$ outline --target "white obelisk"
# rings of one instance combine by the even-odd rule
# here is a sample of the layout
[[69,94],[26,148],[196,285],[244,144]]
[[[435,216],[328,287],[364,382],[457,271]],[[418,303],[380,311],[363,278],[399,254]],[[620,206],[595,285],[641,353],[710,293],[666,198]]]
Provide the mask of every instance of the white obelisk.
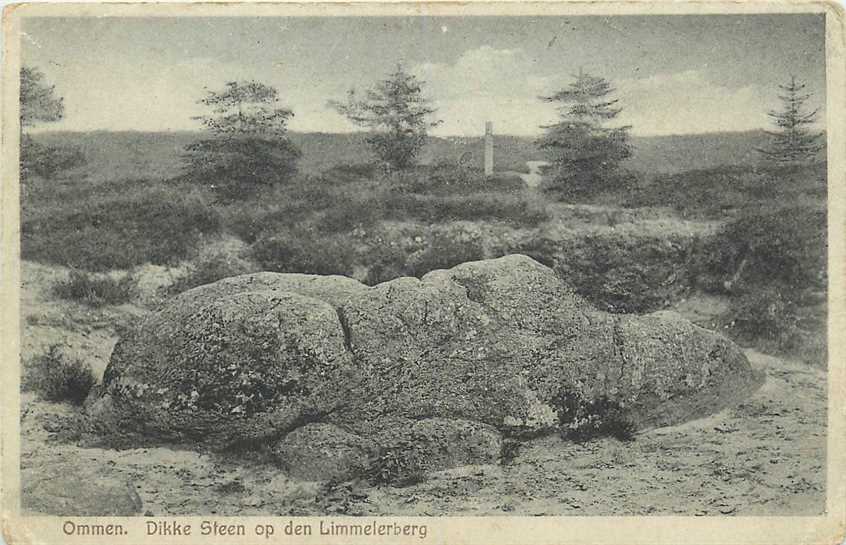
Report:
[[484,162],[484,170],[485,176],[491,176],[493,173],[494,164],[493,151],[493,133],[492,122],[487,121],[485,125],[485,139]]

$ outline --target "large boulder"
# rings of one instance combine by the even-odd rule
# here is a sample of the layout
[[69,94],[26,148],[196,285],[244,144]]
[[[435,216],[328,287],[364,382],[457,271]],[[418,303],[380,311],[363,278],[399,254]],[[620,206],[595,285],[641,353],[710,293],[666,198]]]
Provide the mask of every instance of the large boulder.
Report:
[[[243,440],[267,439],[290,465],[304,438],[290,433],[308,422],[335,425],[345,434],[323,432],[326,445],[347,441],[352,445],[365,438],[387,446],[393,430],[427,428],[416,435],[436,446],[423,448],[441,466],[489,458],[498,448],[498,434],[538,434],[559,424],[554,401],[564,394],[588,401],[602,398],[615,402],[641,427],[676,423],[710,413],[743,396],[757,381],[740,349],[723,337],[683,321],[650,316],[617,316],[596,311],[548,268],[524,256],[514,255],[431,272],[421,279],[401,278],[369,288],[349,278],[267,273],[235,277],[187,291],[143,321],[115,347],[102,390],[88,406],[109,408],[101,412],[126,429],[160,436],[189,438],[220,446]],[[481,446],[477,452],[460,445],[446,454],[442,445],[470,438]]]

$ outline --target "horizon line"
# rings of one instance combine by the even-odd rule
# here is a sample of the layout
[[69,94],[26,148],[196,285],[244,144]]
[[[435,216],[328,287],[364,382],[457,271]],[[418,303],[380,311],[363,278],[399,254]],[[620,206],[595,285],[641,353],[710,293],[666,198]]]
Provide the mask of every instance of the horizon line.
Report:
[[[99,128],[95,129],[47,129],[33,128],[26,132],[33,134],[74,134],[97,133],[168,134],[194,134],[206,132],[200,129],[164,129],[152,130]],[[765,133],[770,129],[761,127],[741,130],[706,131],[679,133],[634,133],[630,136],[637,138],[680,137],[689,136],[729,134],[741,134],[759,132]],[[345,135],[368,134],[368,131],[341,131],[333,132],[317,130],[312,131],[288,130],[289,134],[306,135],[320,134],[325,135]],[[480,131],[478,135],[449,134],[445,135],[437,134],[428,134],[427,137],[444,139],[455,138],[484,138],[484,132]],[[494,133],[493,137],[498,136],[520,138],[539,138],[544,133],[530,134]],[[826,129],[822,129],[820,133],[826,133]]]

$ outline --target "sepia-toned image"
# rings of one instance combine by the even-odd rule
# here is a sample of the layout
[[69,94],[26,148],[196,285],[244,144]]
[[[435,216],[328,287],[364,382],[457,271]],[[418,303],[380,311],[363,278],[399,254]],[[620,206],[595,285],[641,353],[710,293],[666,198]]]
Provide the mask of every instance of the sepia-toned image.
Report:
[[825,516],[830,513],[829,416],[829,347],[830,218],[832,101],[827,90],[827,25],[843,25],[824,10],[749,13],[468,13],[442,11],[246,14],[231,12],[38,13],[19,17],[16,57],[4,84],[20,122],[13,156],[19,164],[19,284],[19,413],[15,413],[20,515],[64,517],[64,535],[87,535],[83,517],[147,517],[146,536],[168,536],[167,517],[320,517],[314,535],[358,536],[382,517],[427,517],[401,527],[401,536],[425,539],[431,517],[695,517]]

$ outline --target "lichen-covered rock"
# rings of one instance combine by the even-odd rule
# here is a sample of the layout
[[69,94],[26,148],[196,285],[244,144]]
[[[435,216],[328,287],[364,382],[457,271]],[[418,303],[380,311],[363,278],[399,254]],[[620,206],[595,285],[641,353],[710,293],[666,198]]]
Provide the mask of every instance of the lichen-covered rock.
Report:
[[409,422],[393,422],[391,427],[383,430],[375,436],[375,440],[383,450],[392,449],[416,460],[423,470],[447,469],[464,465],[499,463],[502,451],[502,435],[492,426],[466,420],[438,418],[431,418]]
[[[348,278],[262,273],[230,278],[182,293],[118,343],[106,373],[100,401],[87,404],[123,419],[121,426],[151,434],[207,439],[219,446],[243,439],[277,440],[308,421],[336,425],[349,433],[350,446],[363,437],[385,443],[390,434],[417,430],[439,447],[426,454],[440,465],[471,459],[469,442],[482,440],[484,457],[497,449],[493,431],[520,436],[552,429],[559,423],[554,403],[564,392],[585,400],[606,399],[618,404],[638,427],[669,424],[708,414],[745,395],[757,382],[739,347],[720,336],[684,321],[648,316],[621,316],[598,312],[577,295],[548,268],[524,256],[514,255],[431,272],[421,279],[401,278],[369,288]],[[443,422],[465,422],[454,432]],[[459,443],[446,448],[447,436]]]
[[172,301],[170,305],[188,304],[195,305],[221,298],[248,292],[292,293],[321,300],[334,307],[338,306],[351,296],[366,291],[368,287],[349,277],[333,275],[327,276],[293,273],[259,272],[226,278],[213,283],[197,287],[182,293]]
[[350,433],[330,424],[312,423],[299,428],[289,433],[272,448],[272,452],[280,464],[291,476],[299,479],[316,481],[345,480],[357,475],[361,475],[366,471],[377,452],[377,447],[374,442]]
[[215,297],[178,297],[177,302],[148,317],[130,334],[119,341],[104,375],[103,395],[112,401],[98,405],[112,414],[116,408],[122,417],[121,426],[156,436],[197,441],[223,446],[239,441],[275,436],[297,425],[304,417],[332,410],[339,397],[332,390],[341,386],[352,361],[335,309],[325,302],[287,291],[248,291]]

